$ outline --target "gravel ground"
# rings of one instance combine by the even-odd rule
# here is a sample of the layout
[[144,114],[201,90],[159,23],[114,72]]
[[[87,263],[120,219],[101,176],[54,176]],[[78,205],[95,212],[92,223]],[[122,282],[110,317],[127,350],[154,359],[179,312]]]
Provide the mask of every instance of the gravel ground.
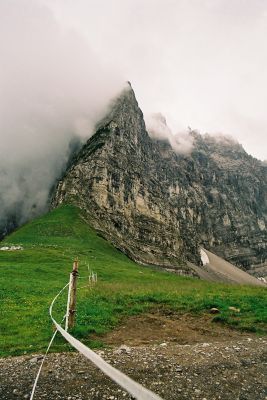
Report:
[[[122,346],[97,352],[107,361],[137,381],[158,394],[165,400],[193,399],[202,400],[267,400],[267,345],[267,339],[252,336],[239,339],[230,339],[229,341],[191,344],[183,345],[165,342],[155,345],[146,345],[135,347]],[[125,399],[132,399],[129,395],[105,376],[81,355],[74,353],[50,354],[45,362],[39,381],[34,399],[58,399],[65,400],[106,399],[114,400]],[[29,399],[32,385],[42,357],[38,355],[26,356],[0,359],[1,376],[0,395],[0,400],[23,399]]]

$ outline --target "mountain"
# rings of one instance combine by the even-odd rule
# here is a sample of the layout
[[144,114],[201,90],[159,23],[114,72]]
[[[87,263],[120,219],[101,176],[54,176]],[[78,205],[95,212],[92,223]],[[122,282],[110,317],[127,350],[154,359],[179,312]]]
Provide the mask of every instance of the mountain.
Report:
[[147,132],[142,112],[139,107],[131,87],[129,85],[113,103],[107,116],[98,125],[95,133],[73,159],[65,174],[58,184],[52,202],[52,208],[62,203],[75,204],[86,212],[86,218],[101,234],[118,248],[140,263],[176,268],[183,273],[192,273],[186,261],[201,265],[200,245],[239,266],[247,268],[254,264],[260,264],[266,260],[267,226],[267,165],[246,154],[242,146],[230,139],[219,137],[203,136],[193,131],[189,132],[195,142],[191,154],[177,154],[167,141],[152,139]]

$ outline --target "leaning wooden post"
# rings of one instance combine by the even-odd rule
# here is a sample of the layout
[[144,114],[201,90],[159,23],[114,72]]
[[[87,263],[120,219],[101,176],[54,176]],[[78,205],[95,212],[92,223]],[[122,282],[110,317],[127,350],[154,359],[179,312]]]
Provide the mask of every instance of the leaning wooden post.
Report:
[[67,310],[66,321],[65,329],[67,330],[69,328],[73,328],[75,324],[76,301],[77,284],[78,270],[78,259],[76,259],[73,264],[73,269],[71,274],[70,275],[69,293],[68,300]]

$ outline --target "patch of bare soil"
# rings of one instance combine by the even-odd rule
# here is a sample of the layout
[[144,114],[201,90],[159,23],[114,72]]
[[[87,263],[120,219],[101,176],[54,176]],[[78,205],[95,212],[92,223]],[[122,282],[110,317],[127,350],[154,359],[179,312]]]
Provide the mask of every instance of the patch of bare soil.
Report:
[[104,343],[108,345],[119,345],[123,343],[130,346],[137,346],[145,344],[168,342],[174,342],[178,344],[189,344],[219,341],[226,341],[232,338],[237,339],[247,336],[246,334],[231,329],[211,321],[215,317],[209,314],[202,316],[195,316],[183,314],[182,315],[170,313],[161,311],[129,317],[123,321],[121,325],[116,329],[101,337]]

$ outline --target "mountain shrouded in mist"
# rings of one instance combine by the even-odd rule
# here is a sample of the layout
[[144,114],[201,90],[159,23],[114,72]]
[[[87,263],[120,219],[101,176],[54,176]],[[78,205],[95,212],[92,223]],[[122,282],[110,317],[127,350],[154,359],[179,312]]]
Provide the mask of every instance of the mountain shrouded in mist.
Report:
[[[45,211],[48,206],[49,194],[55,182],[65,170],[69,157],[95,132],[95,125],[108,111],[109,101],[120,92],[128,76],[133,81],[145,114],[148,133],[155,138],[167,140],[178,154],[189,155],[193,148],[193,138],[185,131],[188,125],[198,128],[204,132],[224,132],[236,134],[243,144],[262,159],[266,158],[266,114],[265,110],[266,48],[264,39],[266,30],[266,5],[259,1],[243,5],[218,1],[200,3],[179,1],[175,2],[119,0],[103,4],[99,1],[87,2],[78,0],[74,3],[61,0],[1,0],[0,5],[0,224],[0,237],[17,226]],[[160,114],[149,115],[154,110],[160,110],[168,117],[169,129]],[[231,34],[225,35],[225,26]]]
[[87,212],[88,221],[117,247],[139,262],[175,267],[185,260],[200,263],[199,247],[202,245],[238,265],[244,267],[264,262],[266,258],[267,230],[267,169],[263,163],[248,155],[240,144],[227,137],[203,136],[196,132],[190,131],[192,147],[190,154],[178,153],[168,140],[153,139],[148,135],[142,113],[138,105],[132,87],[127,87],[114,103],[112,109],[98,125],[96,132],[75,157],[58,186],[54,196],[53,207],[63,202],[74,203]]

